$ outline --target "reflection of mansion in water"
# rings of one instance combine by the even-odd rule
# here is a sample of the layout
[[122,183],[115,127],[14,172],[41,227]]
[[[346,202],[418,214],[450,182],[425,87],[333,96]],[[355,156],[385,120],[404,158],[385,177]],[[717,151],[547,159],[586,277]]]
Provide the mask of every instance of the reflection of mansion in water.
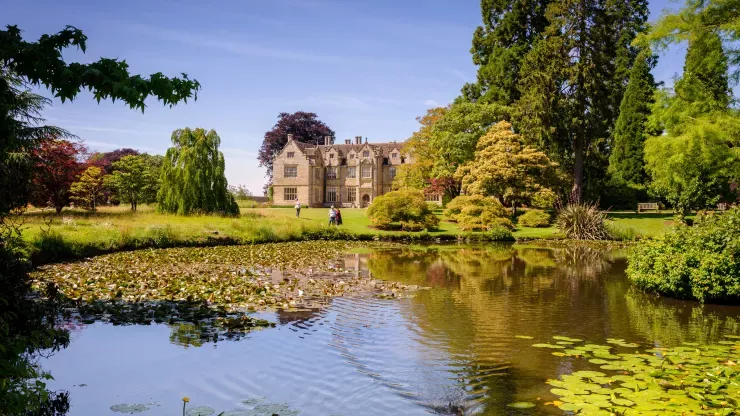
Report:
[[349,272],[354,272],[355,277],[364,278],[368,278],[372,276],[369,270],[368,265],[369,256],[360,254],[345,254],[343,259],[343,263],[339,265]]
[[374,198],[390,191],[392,182],[400,165],[410,162],[410,156],[401,152],[403,143],[369,143],[358,136],[353,141],[348,139],[342,144],[334,144],[331,137],[326,137],[323,145],[313,145],[296,141],[290,133],[287,144],[276,157],[273,164],[273,197],[275,205],[293,205],[297,198],[303,206],[318,207],[334,205],[340,207],[364,207],[369,205]]

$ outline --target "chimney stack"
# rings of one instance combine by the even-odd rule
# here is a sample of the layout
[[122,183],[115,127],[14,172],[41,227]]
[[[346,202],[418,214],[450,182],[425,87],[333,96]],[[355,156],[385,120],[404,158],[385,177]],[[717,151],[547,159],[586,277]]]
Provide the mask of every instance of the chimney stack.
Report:
[[294,140],[293,139],[293,134],[289,134],[287,135],[288,141]]
[[349,145],[350,143],[351,145],[351,140],[349,139],[345,139],[345,144]]
[[367,144],[367,137],[365,137],[365,144]]
[[361,136],[355,136],[355,144],[361,144]]
[[325,143],[323,144],[327,145],[327,146],[331,144],[331,136],[325,136]]

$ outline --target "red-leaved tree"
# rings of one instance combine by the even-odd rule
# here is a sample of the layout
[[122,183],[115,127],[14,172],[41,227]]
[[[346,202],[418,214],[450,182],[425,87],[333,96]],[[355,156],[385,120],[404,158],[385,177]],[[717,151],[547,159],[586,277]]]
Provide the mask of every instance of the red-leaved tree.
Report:
[[35,206],[53,206],[59,214],[63,208],[69,204],[70,198],[70,187],[84,169],[85,165],[82,161],[87,149],[80,144],[65,140],[49,139],[41,142],[40,146],[33,151],[34,165],[33,173],[31,201]]
[[318,119],[316,114],[307,112],[300,111],[293,113],[280,113],[278,117],[278,121],[272,129],[266,132],[258,155],[259,165],[267,168],[268,186],[272,183],[273,171],[273,160],[287,142],[287,135],[292,133],[294,140],[306,143],[315,144],[324,144],[324,136],[331,136],[333,141],[335,137],[335,132],[324,123]]
[[92,165],[101,168],[105,174],[112,174],[114,170],[112,164],[122,159],[123,157],[131,155],[136,156],[140,154],[140,151],[129,148],[122,148],[107,152],[96,152],[91,154],[87,160],[88,165]]

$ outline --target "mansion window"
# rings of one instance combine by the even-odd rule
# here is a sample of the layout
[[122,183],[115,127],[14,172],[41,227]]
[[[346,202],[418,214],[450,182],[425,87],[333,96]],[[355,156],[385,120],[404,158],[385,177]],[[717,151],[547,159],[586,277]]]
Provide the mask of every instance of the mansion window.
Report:
[[396,174],[396,167],[392,166],[389,169],[389,173],[391,178],[395,178]]
[[363,151],[363,158],[368,158],[369,156],[369,151]]
[[333,159],[335,155],[332,153],[333,154],[329,154],[329,158],[332,159]]
[[337,179],[337,167],[327,167],[327,179]]
[[439,202],[441,198],[441,195],[439,194],[427,194],[425,197],[426,201],[431,202]]
[[296,199],[297,199],[297,188],[284,188],[284,200],[288,201],[292,201]]
[[349,159],[353,159],[355,158],[355,154],[349,154]]
[[294,158],[295,152],[287,152],[287,158]]
[[326,202],[338,202],[339,188],[337,187],[327,187],[327,193]]
[[398,155],[396,154],[398,153],[392,153],[391,157],[394,159],[396,159]]
[[362,172],[361,170],[362,178],[371,178],[372,176],[372,166],[368,165],[364,165],[366,166],[362,166]]
[[284,177],[287,178],[295,178],[298,176],[297,173],[297,166],[286,166],[288,165],[284,166]]
[[357,198],[356,187],[347,187],[347,202],[352,203],[356,202]]
[[356,167],[348,167],[348,178],[356,178]]
[[315,192],[315,202],[321,202],[321,191],[318,189],[316,189]]
[[315,174],[315,178],[318,179],[322,178],[321,177],[321,175],[320,168],[315,168],[314,170]]

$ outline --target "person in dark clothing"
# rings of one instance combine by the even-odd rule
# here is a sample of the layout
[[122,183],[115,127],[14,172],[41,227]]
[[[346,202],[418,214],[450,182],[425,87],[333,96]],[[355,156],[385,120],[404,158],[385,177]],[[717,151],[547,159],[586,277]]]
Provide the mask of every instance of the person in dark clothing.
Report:
[[342,219],[341,212],[337,207],[336,212],[336,224],[337,226],[342,225]]

